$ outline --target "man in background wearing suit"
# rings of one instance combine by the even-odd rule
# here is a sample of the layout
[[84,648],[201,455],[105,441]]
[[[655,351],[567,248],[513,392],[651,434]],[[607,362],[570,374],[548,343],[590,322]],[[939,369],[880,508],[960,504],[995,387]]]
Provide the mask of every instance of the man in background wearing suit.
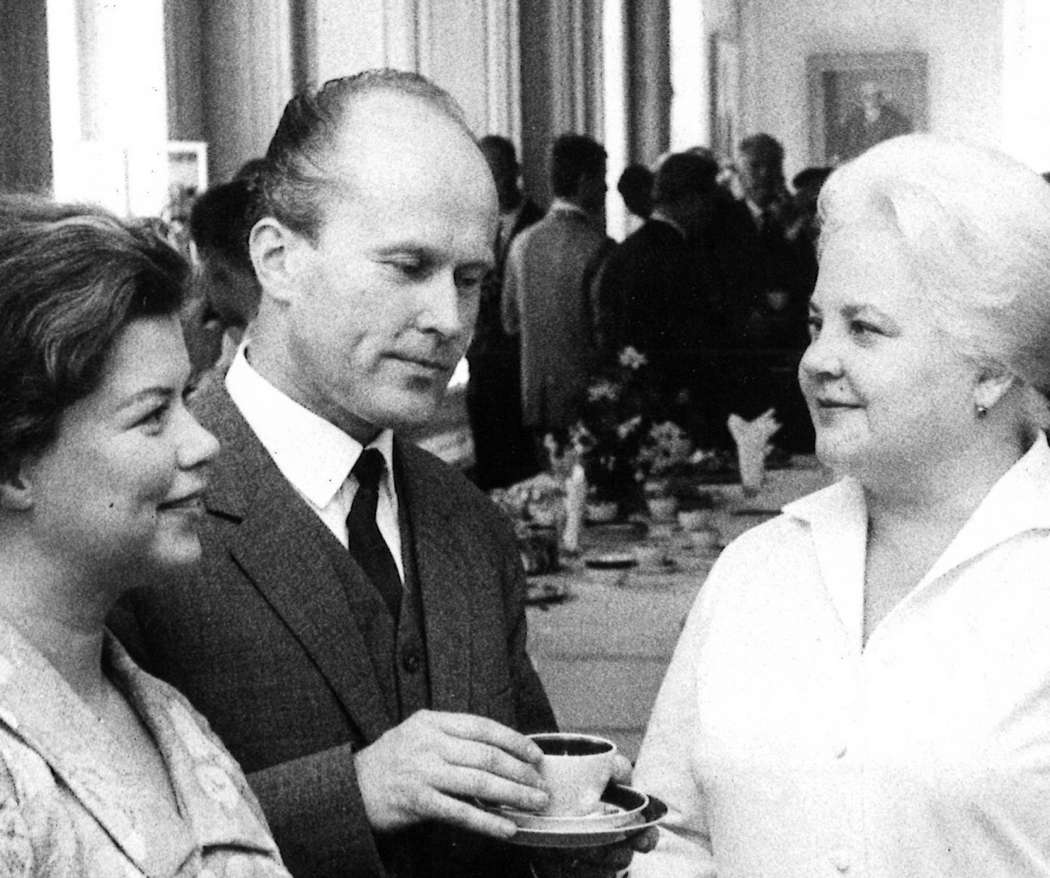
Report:
[[[529,875],[525,850],[497,843],[513,834],[511,821],[478,807],[478,800],[532,810],[546,802],[535,767],[539,749],[520,733],[554,727],[552,711],[525,650],[524,582],[511,529],[485,497],[450,467],[395,437],[392,429],[417,425],[432,413],[470,338],[482,279],[491,266],[497,205],[491,177],[456,105],[447,94],[415,74],[370,70],[290,101],[272,140],[261,177],[262,203],[250,237],[250,254],[264,294],[251,335],[222,382],[195,397],[196,414],[224,444],[204,504],[202,573],[193,582],[162,584],[134,595],[126,635],[148,669],[178,686],[210,721],[250,777],[290,870],[298,877]],[[603,872],[622,866],[629,851],[621,849]]]
[[734,291],[727,302],[728,341],[737,352],[737,380],[732,395],[738,413],[750,419],[773,406],[783,426],[774,441],[793,453],[813,453],[813,433],[807,409],[798,387],[797,364],[808,342],[808,304],[812,280],[812,245],[806,237],[788,234],[794,211],[783,173],[784,150],[779,141],[767,133],[758,133],[742,139],[738,147],[744,199],[730,204],[716,223],[721,235],[718,244],[728,291]]
[[590,295],[590,281],[613,242],[604,233],[603,209],[606,190],[606,152],[602,146],[588,136],[568,134],[558,137],[551,149],[550,176],[555,199],[546,217],[518,236],[510,249],[505,273],[502,308],[504,327],[508,334],[521,336],[522,409],[524,422],[541,440],[545,433],[570,427],[577,419],[580,399],[595,366],[597,345],[595,304]]
[[469,369],[466,403],[474,444],[474,481],[483,490],[510,485],[536,474],[540,468],[532,436],[522,425],[519,339],[504,332],[501,315],[501,303],[505,262],[511,243],[520,233],[543,217],[543,210],[521,191],[520,171],[515,148],[511,141],[499,135],[487,135],[478,143],[493,175],[499,204],[499,224],[495,247],[496,268],[485,279],[473,338],[467,354]]
[[715,324],[712,304],[722,296],[711,267],[702,258],[698,240],[713,217],[716,202],[718,163],[708,156],[683,151],[666,157],[656,171],[653,189],[653,208],[645,223],[611,251],[600,272],[597,297],[603,312],[616,316],[607,335],[614,350],[630,345],[646,355],[652,370],[668,393],[688,391],[690,415],[710,434],[716,411],[710,410],[718,381],[712,381],[709,347],[724,333],[724,328]]

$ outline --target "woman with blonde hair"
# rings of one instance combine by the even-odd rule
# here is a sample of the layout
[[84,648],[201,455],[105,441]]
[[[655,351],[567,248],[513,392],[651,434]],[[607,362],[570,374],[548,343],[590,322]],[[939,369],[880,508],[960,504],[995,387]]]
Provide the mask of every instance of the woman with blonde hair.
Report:
[[996,152],[927,135],[910,135],[882,143],[831,175],[819,199],[823,222],[819,278],[810,305],[811,340],[798,372],[816,430],[816,453],[841,479],[824,490],[788,505],[779,517],[744,534],[723,553],[698,598],[664,681],[639,758],[634,782],[668,801],[670,811],[659,848],[632,868],[632,878],[692,876],[1005,876],[1050,875],[1050,587],[1050,450],[1041,428],[1050,381],[1050,190],[1038,175]]
[[197,529],[207,468],[218,445],[184,407],[189,365],[178,318],[186,267],[179,254],[143,228],[130,227],[99,210],[7,197],[0,199],[0,871],[5,876],[229,876],[288,877],[264,820],[239,768],[189,704],[170,687],[139,670],[105,627],[105,617],[122,593],[137,584],[177,574],[200,557]]

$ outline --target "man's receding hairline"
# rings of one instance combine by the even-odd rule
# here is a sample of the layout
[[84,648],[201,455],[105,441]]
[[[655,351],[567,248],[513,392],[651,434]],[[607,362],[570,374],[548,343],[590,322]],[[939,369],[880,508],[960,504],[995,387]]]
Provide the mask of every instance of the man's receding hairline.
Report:
[[478,148],[478,140],[459,110],[454,113],[452,107],[444,105],[437,97],[399,89],[394,83],[377,83],[368,89],[348,94],[342,104],[337,121],[340,135],[345,129],[346,124],[354,118],[355,114],[361,112],[362,107],[370,102],[388,99],[410,103],[430,111],[431,114],[445,121],[460,131]]
[[[360,145],[372,143],[381,138],[403,143],[403,134],[408,125],[405,116],[399,113],[390,113],[386,116],[396,122],[391,126],[366,124],[357,125],[354,114],[368,109],[364,104],[371,98],[381,99],[385,96],[404,99],[429,111],[430,115],[435,116],[448,124],[449,130],[463,134],[464,144],[470,146],[480,165],[488,174],[488,165],[478,139],[464,122],[426,96],[403,92],[392,86],[377,88],[357,95],[346,102],[338,119],[330,141],[325,147],[322,159],[331,171],[336,167],[353,170],[352,165],[338,160],[341,154],[341,145]],[[398,151],[391,150],[391,158],[396,162]]]
[[[450,129],[463,135],[462,145],[466,148],[466,153],[477,158],[479,179],[490,180],[489,169],[478,139],[462,120],[451,114],[428,96],[402,91],[392,84],[380,84],[375,87],[347,98],[344,102],[327,141],[316,156],[319,168],[328,182],[324,194],[317,199],[319,225],[324,225],[327,209],[338,199],[352,197],[355,189],[362,185],[361,153],[357,150],[375,150],[377,142],[404,143],[404,126],[378,126],[366,124],[356,125],[354,113],[368,110],[367,102],[372,99],[381,99],[386,96],[401,98],[428,109],[437,117],[446,121]],[[400,152],[393,148],[389,152],[391,163],[396,165]],[[392,112],[389,117],[400,122],[405,121],[405,115]]]

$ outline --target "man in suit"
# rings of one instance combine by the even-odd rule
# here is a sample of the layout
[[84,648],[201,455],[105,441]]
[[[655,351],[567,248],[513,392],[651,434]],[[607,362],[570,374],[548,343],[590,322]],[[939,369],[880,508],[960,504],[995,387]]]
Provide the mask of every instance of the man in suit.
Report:
[[651,214],[653,207],[652,191],[655,175],[645,164],[633,163],[624,168],[617,182],[617,189],[628,212],[627,227],[629,233],[636,231]]
[[811,452],[813,439],[809,416],[797,385],[797,363],[808,342],[807,320],[813,257],[811,242],[802,236],[787,234],[793,212],[791,197],[785,185],[783,167],[784,149],[770,134],[760,133],[744,138],[738,146],[743,199],[728,203],[716,222],[720,234],[715,246],[731,297],[727,303],[727,345],[735,354],[736,389],[731,393],[738,412],[750,419],[773,405],[783,425],[776,441],[792,451]]
[[[115,624],[149,670],[176,684],[205,715],[247,772],[291,872],[297,876],[525,876],[530,865],[521,850],[498,843],[514,833],[512,822],[480,806],[478,800],[533,810],[547,801],[535,768],[540,752],[522,733],[554,726],[551,709],[525,650],[524,582],[510,528],[483,496],[454,470],[393,435],[398,428],[417,425],[432,413],[470,338],[483,277],[490,268],[497,207],[491,178],[457,106],[447,94],[414,73],[371,71],[331,82],[288,103],[269,148],[249,250],[263,293],[253,330],[225,378],[196,397],[195,411],[224,444],[204,504],[202,569],[195,581],[160,585],[138,592]],[[608,854],[602,875],[621,865],[629,850]]]
[[224,374],[232,359],[233,353],[258,309],[260,290],[248,250],[248,237],[251,227],[250,204],[252,183],[247,179],[240,177],[211,187],[194,201],[190,212],[189,229],[196,253],[194,286],[203,303],[200,319],[206,324],[213,321],[222,333],[222,354],[213,366],[219,374]]
[[511,242],[524,230],[542,218],[544,211],[521,191],[520,171],[515,148],[511,141],[499,135],[487,135],[478,143],[493,175],[499,204],[499,224],[495,247],[496,268],[484,280],[474,336],[467,353],[470,375],[466,395],[466,403],[474,444],[474,481],[484,490],[508,485],[536,474],[540,468],[532,437],[522,424],[521,403],[520,351],[517,337],[509,335],[502,329],[501,306],[504,269]]
[[540,437],[548,432],[569,427],[575,422],[581,397],[595,363],[597,339],[595,306],[589,294],[590,281],[613,242],[603,233],[603,207],[606,190],[606,151],[589,136],[568,134],[558,137],[552,147],[550,171],[554,200],[546,217],[522,233],[511,246],[505,273],[502,309],[504,329],[511,335],[520,335],[523,420]]
[[[613,250],[604,263],[599,277],[597,297],[603,312],[619,315],[612,323],[615,349],[629,344],[645,354],[668,395],[687,390],[692,401],[691,415],[711,421],[707,354],[711,343],[721,335],[721,328],[715,325],[711,303],[719,297],[714,274],[701,258],[697,241],[712,219],[717,188],[718,164],[713,158],[691,152],[670,154],[657,168],[653,189],[653,209],[647,221]],[[710,434],[710,425],[695,425]]]

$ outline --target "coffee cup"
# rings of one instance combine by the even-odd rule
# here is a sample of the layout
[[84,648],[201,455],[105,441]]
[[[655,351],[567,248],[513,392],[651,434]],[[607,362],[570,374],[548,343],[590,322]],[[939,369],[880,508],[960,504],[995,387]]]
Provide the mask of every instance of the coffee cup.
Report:
[[543,753],[538,772],[550,798],[548,806],[541,813],[547,816],[565,817],[586,815],[598,810],[602,794],[611,778],[616,747],[614,743],[601,737],[578,733],[537,733],[529,736]]

